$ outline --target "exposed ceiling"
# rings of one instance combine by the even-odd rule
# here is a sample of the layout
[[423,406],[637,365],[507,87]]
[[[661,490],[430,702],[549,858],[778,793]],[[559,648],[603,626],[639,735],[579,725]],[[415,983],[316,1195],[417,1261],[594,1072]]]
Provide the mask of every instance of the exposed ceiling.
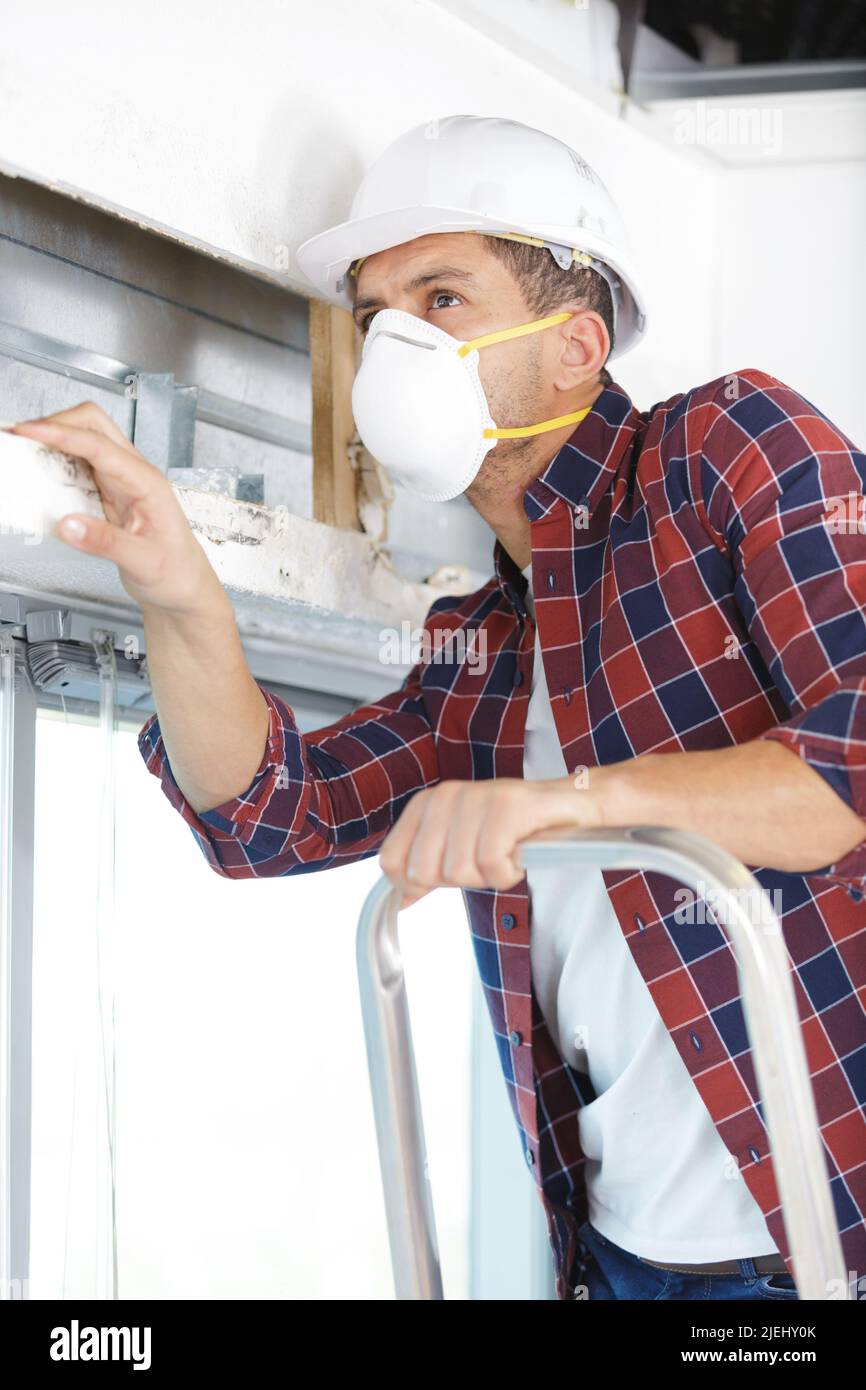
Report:
[[866,58],[866,0],[646,0],[643,23],[688,55],[710,65],[733,62],[746,64],[759,63],[821,61],[848,58]]

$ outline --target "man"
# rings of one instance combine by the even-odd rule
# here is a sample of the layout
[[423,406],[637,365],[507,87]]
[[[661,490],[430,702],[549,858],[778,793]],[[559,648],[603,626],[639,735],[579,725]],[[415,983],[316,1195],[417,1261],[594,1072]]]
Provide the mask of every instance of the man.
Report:
[[732,953],[723,929],[662,874],[613,872],[524,877],[514,847],[545,829],[640,824],[696,829],[752,867],[779,912],[790,954],[838,1225],[849,1271],[866,1273],[866,1127],[863,1110],[866,952],[866,554],[860,517],[866,460],[828,419],[790,388],[756,369],[733,373],[639,413],[605,364],[640,338],[647,321],[615,211],[596,174],[562,142],[513,122],[457,116],[402,136],[368,172],[346,222],[303,244],[298,260],[321,294],[353,309],[365,346],[352,400],[366,445],[423,497],[467,496],[495,532],[494,576],[473,595],[438,599],[426,619],[431,637],[468,633],[485,662],[419,660],[398,691],[302,737],[290,708],[248,673],[230,606],[163,479],[93,405],[16,427],[92,462],[107,514],[70,543],[117,562],[126,588],[141,605],[157,712],[139,734],[141,753],[217,873],[236,878],[293,874],[378,854],[407,905],[440,884],[463,887],[476,954],[521,1142],[547,1215],[559,1297],[797,1299]]

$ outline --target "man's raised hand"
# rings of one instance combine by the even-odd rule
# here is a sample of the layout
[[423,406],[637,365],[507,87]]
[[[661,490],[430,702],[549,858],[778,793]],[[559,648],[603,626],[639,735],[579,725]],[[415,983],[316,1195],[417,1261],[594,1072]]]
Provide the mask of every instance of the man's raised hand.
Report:
[[103,409],[90,401],[48,416],[16,423],[8,431],[37,441],[89,463],[106,519],[73,513],[60,519],[55,534],[76,549],[116,563],[124,588],[142,607],[158,608],[190,615],[208,608],[218,590],[225,593],[192,531],[166,475],[142,456]]

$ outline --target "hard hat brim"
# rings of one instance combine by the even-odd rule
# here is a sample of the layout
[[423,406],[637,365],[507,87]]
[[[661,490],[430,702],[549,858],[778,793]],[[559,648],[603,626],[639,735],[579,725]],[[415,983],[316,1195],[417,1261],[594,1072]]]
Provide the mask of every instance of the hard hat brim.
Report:
[[531,225],[484,216],[471,209],[430,205],[413,205],[345,221],[307,239],[299,245],[295,253],[298,266],[319,297],[339,307],[350,309],[353,303],[347,280],[348,267],[356,260],[427,235],[454,232],[510,232],[541,239],[584,251],[604,262],[623,285],[623,298],[617,317],[616,343],[610,357],[618,357],[638,342],[646,326],[646,312],[636,289],[636,279],[620,250],[616,250],[594,230],[563,226]]

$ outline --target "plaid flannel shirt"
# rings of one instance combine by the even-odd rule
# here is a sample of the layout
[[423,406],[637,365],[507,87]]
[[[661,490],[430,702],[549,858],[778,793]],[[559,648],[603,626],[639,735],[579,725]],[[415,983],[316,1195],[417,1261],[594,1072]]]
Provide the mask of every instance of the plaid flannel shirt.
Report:
[[[603,765],[651,753],[716,749],[758,738],[777,739],[804,759],[858,815],[866,817],[866,524],[863,508],[866,459],[835,426],[799,394],[763,372],[747,368],[639,412],[619,384],[611,384],[523,497],[531,533],[536,618],[556,727],[568,768]],[[289,705],[262,686],[271,721],[261,764],[245,793],[199,816],[175,784],[155,714],[139,732],[140,753],[215,871],[230,878],[291,875],[372,856],[413,794],[442,780],[521,776],[535,631],[525,605],[526,579],[497,540],[492,578],[472,595],[437,599],[425,619],[429,647],[397,690],[316,731],[300,735]],[[803,874],[752,866],[782,918],[841,1242],[849,1271],[866,1275],[866,840],[837,862]],[[656,872],[604,871],[605,885],[632,956],[705,1105],[793,1273],[733,955],[726,933],[712,918],[682,923],[682,886]],[[531,904],[525,877],[509,891],[463,890],[473,945],[521,1145],[547,1217],[559,1299],[573,1298],[577,1228],[589,1215],[576,1112],[596,1096],[588,1078],[561,1060],[538,1009],[530,973]],[[486,662],[436,660],[436,641],[463,630],[486,644]]]

